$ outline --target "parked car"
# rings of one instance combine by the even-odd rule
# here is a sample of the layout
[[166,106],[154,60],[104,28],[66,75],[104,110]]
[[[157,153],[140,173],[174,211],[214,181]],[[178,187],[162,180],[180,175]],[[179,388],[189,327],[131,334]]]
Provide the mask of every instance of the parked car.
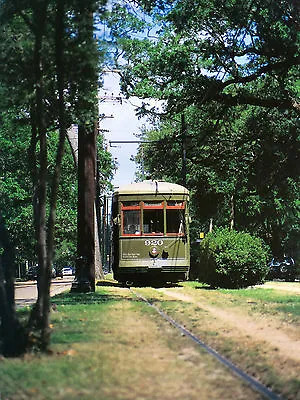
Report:
[[[33,267],[29,267],[28,271],[26,273],[26,277],[25,275],[26,280],[37,280],[38,274],[38,266],[31,266]],[[51,279],[52,279],[56,278],[57,274],[57,273],[54,267],[51,270]]]
[[292,257],[284,257],[283,259],[273,258],[270,264],[269,265],[269,270],[267,275],[267,279],[283,279],[287,281],[294,281],[296,277],[297,273],[297,269],[295,263],[295,262]]
[[61,268],[56,268],[56,277],[64,278],[63,277],[63,272]]
[[36,280],[38,275],[38,270],[37,266],[33,266],[29,267],[28,271],[27,271],[25,276],[26,280]]
[[68,276],[73,275],[73,271],[72,267],[64,267],[62,270],[63,277],[64,276]]

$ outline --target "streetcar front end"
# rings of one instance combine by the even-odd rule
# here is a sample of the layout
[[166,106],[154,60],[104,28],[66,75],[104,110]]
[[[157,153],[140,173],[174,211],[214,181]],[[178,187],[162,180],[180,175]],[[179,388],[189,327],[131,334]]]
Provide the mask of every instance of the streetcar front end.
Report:
[[112,214],[113,224],[113,266],[114,278],[122,283],[131,282],[143,282],[147,281],[152,283],[169,282],[177,282],[187,279],[190,265],[189,242],[189,226],[188,205],[189,195],[187,189],[182,186],[165,182],[147,181],[128,185],[114,193]]

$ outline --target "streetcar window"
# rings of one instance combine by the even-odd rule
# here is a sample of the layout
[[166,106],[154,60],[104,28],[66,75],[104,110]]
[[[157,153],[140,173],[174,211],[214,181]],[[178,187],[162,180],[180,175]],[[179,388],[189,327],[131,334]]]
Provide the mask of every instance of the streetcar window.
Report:
[[184,216],[182,210],[176,209],[167,209],[167,215],[166,213],[167,219],[167,233],[175,234],[184,234],[184,225],[183,220]]
[[164,230],[164,224],[163,209],[144,209],[143,214],[143,230],[145,234],[163,234]]
[[123,203],[122,201],[122,206],[125,207],[139,207],[139,202],[137,201],[124,201]]
[[163,207],[163,203],[162,202],[152,201],[144,201],[144,207],[154,207],[158,208]]
[[139,235],[140,233],[140,211],[138,210],[124,210],[123,213],[123,233],[126,234]]
[[184,203],[183,201],[169,200],[167,202],[167,207],[171,207],[184,208]]

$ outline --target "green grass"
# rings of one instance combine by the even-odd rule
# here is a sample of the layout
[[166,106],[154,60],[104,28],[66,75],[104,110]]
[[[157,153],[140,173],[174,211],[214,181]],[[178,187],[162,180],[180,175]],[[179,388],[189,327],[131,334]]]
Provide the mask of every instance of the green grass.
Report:
[[198,282],[192,281],[183,283],[183,286],[191,290],[207,291],[206,296],[210,298],[212,303],[225,302],[229,303],[233,306],[239,306],[243,305],[252,307],[252,309],[262,313],[279,314],[285,319],[286,316],[295,318],[295,321],[300,319],[300,295],[296,293],[288,293],[284,291],[274,289],[254,287],[243,289],[236,289],[232,290],[228,289],[222,289],[210,290],[208,286]]
[[235,298],[240,298],[246,300],[248,303],[252,301],[253,303],[258,302],[258,307],[263,308],[265,304],[269,306],[269,310],[276,310],[282,313],[286,313],[291,314],[295,317],[300,317],[300,296],[297,294],[287,294],[274,289],[250,288],[251,289],[229,290],[220,290],[225,296],[228,295]]
[[[185,339],[164,322],[157,313],[126,290],[109,287],[97,287],[96,293],[86,294],[65,294],[54,297],[52,301],[55,305],[52,312],[51,321],[53,327],[52,340],[53,355],[27,354],[24,358],[12,359],[0,359],[0,399],[12,400],[31,399],[51,400],[68,399],[134,400],[138,398],[150,400],[174,400],[174,393],[179,398],[198,398],[198,392],[203,389],[202,381],[208,392],[217,391],[216,398],[230,399],[227,388],[223,389],[220,379],[226,383],[227,371],[223,371],[221,377],[216,377],[220,387],[212,380],[206,382],[207,374],[211,376],[216,368],[216,362],[207,355],[198,353],[190,353],[191,343],[186,344]],[[195,366],[200,365],[199,371],[193,368],[183,359],[178,358],[179,354],[186,354],[195,359]],[[230,390],[239,390],[235,381]],[[205,361],[205,368],[200,367]],[[196,389],[197,397],[193,394]]]
[[[166,335],[165,329],[170,329],[153,310],[125,289],[104,285],[97,288],[96,293],[78,294],[68,293],[55,296],[52,300],[53,309],[51,313],[53,355],[27,354],[24,358],[0,359],[0,399],[14,400],[25,399],[82,399],[120,400],[136,398],[130,392],[146,379],[142,374],[142,368],[152,368],[153,380],[157,379],[156,365],[139,364],[143,359],[140,355],[143,350],[151,355],[156,344],[156,336],[160,331],[169,348],[176,346],[173,336]],[[294,321],[299,313],[299,296],[290,295],[269,289],[217,290],[207,290],[207,286],[194,282],[184,282],[185,291],[197,293],[199,298],[214,304],[251,307],[255,307],[267,313],[292,314]],[[242,357],[231,338],[222,335],[221,331],[211,329],[209,315],[199,306],[164,297],[163,293],[150,288],[137,289],[168,312],[195,328],[202,329],[204,337],[211,338],[213,343],[219,340],[222,344],[224,353],[234,354],[237,360]],[[263,369],[265,360],[256,348],[248,349],[245,359],[251,367],[260,360]],[[154,360],[163,363],[174,358],[167,354],[163,357]],[[19,311],[20,316],[25,320],[29,312],[24,309]],[[279,388],[293,383],[285,379]],[[141,398],[154,400],[151,396],[140,395]],[[290,389],[295,392],[299,383],[295,381],[295,389]],[[275,376],[274,380],[270,378],[271,383],[279,379]],[[149,338],[152,334],[152,338],[149,346]],[[274,371],[270,365],[270,374]],[[131,328],[136,322],[136,328]],[[176,355],[179,349],[174,349]],[[142,394],[143,388],[138,388]],[[107,390],[107,395],[102,391]]]
[[[104,373],[101,361],[101,353],[95,360],[95,350],[103,340],[106,331],[107,321],[107,316],[114,305],[118,303],[119,297],[106,292],[106,288],[101,288],[95,293],[83,294],[64,294],[56,296],[51,303],[56,303],[50,319],[53,328],[52,337],[52,355],[34,354],[18,359],[0,359],[0,399],[25,399],[33,398],[40,399],[67,398],[93,398],[85,392],[82,388],[91,387],[95,389],[100,389],[98,383]],[[27,311],[22,310],[22,318]]]

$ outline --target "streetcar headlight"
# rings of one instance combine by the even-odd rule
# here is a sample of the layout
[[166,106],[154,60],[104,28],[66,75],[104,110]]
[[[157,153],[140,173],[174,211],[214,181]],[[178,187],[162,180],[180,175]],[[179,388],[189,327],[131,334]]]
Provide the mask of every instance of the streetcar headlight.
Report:
[[151,257],[157,257],[159,253],[157,248],[155,247],[153,247],[150,251],[149,253]]

